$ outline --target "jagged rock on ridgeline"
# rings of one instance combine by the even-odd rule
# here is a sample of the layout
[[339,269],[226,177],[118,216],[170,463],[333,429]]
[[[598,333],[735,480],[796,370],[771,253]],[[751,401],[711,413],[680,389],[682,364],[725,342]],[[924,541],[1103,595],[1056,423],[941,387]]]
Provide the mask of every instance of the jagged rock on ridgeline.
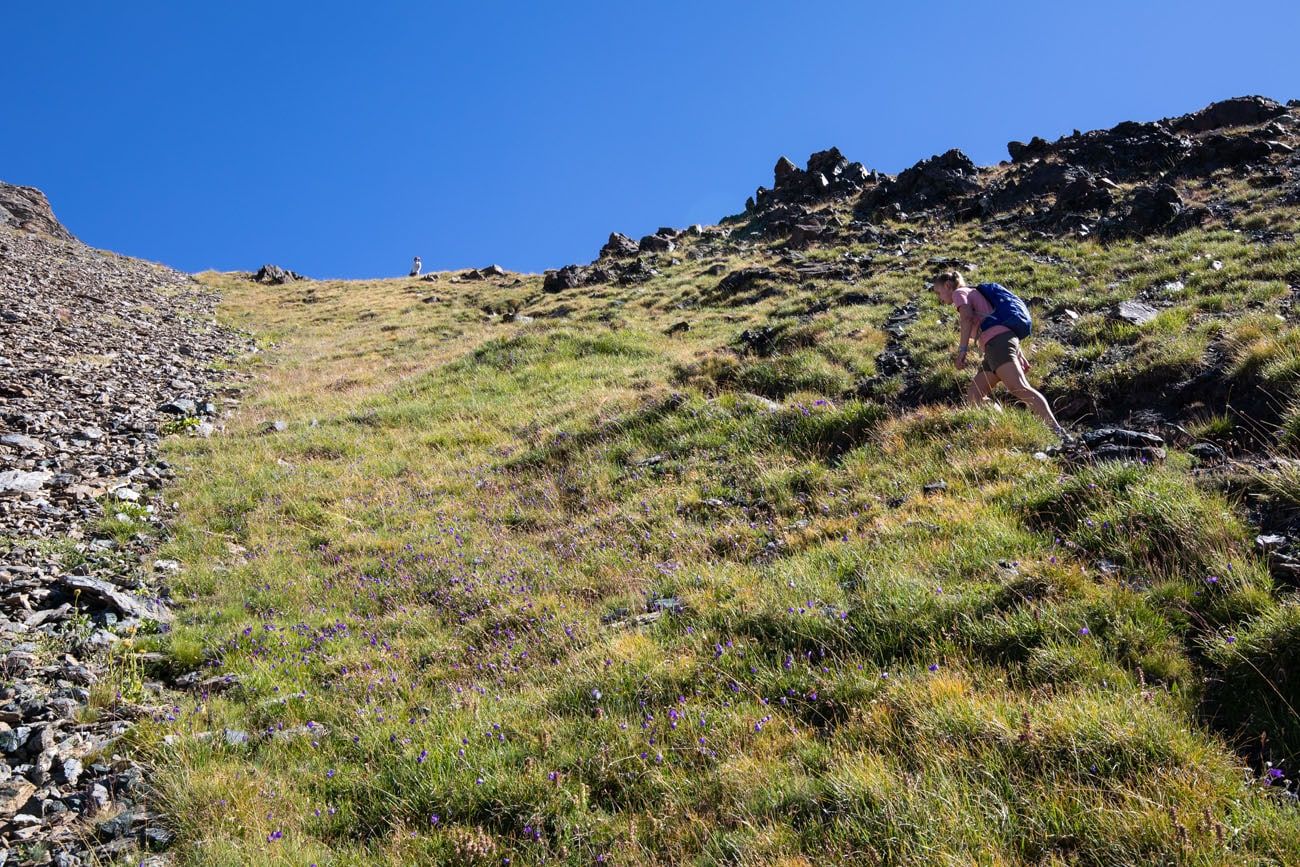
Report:
[[1243,96],[1216,102],[1198,111],[1175,119],[1171,125],[1176,132],[1199,133],[1230,127],[1259,125],[1287,113],[1288,107],[1268,98],[1257,96]]
[[861,163],[848,161],[836,146],[810,155],[805,168],[801,169],[784,156],[778,159],[773,172],[774,178],[772,190],[760,186],[746,206],[747,211],[764,211],[783,204],[811,204],[821,200],[854,195],[864,187],[879,180],[879,175],[866,169]]
[[660,232],[642,237],[637,245],[640,252],[653,252],[660,253],[671,252],[676,249],[676,244],[673,239],[662,234],[662,229]]
[[1049,152],[1051,145],[1045,140],[1038,136],[1034,136],[1029,143],[1014,140],[1007,143],[1007,149],[1012,163],[1021,163],[1040,158]]
[[600,258],[623,258],[637,255],[641,251],[638,243],[629,236],[616,232],[611,232],[608,240],[600,251]]
[[862,197],[856,209],[859,215],[869,218],[878,211],[894,206],[908,212],[945,208],[964,208],[982,191],[978,168],[961,150],[953,149],[922,161],[903,171],[894,179],[885,181],[866,192]]
[[251,278],[256,282],[268,285],[282,285],[307,279],[302,275],[274,264],[264,264]]
[[590,269],[586,267],[574,264],[565,266],[559,269],[545,272],[543,284],[543,291],[547,293],[557,293],[569,289],[577,288],[588,284]]
[[40,233],[64,241],[76,241],[74,237],[55,217],[45,193],[35,188],[0,182],[0,225],[28,232]]
[[478,269],[472,269],[459,275],[458,279],[461,281],[479,281],[491,278],[499,278],[508,276],[508,272],[499,265],[494,264]]

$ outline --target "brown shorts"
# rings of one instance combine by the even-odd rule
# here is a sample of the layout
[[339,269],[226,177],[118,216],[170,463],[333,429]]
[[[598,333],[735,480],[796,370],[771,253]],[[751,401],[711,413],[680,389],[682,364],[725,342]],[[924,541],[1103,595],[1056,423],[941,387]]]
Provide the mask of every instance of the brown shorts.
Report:
[[995,336],[988,341],[984,348],[984,355],[981,370],[991,373],[996,373],[1001,366],[1017,358],[1020,347],[1019,340],[1013,333],[1008,331]]

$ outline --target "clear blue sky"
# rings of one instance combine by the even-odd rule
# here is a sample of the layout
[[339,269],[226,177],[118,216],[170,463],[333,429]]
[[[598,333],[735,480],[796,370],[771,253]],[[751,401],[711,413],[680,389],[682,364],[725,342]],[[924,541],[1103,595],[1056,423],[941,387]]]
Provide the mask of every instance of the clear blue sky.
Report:
[[638,236],[661,226],[708,222],[737,211],[783,153],[801,164],[810,152],[833,144],[870,167],[892,172],[955,145],[983,164],[1005,159],[1005,142],[1184,113],[1216,99],[1255,92],[1282,100],[1300,97],[1296,0],[1035,3],[709,0],[642,2],[359,2],[265,0],[8,2],[3,13],[6,81],[0,115],[0,179],[44,188],[69,229],[92,245],[165,262],[181,269],[250,269],[271,261],[314,276],[360,277],[404,273],[412,255],[421,254],[427,270],[500,264],[511,269],[538,270],[593,258],[611,229]]

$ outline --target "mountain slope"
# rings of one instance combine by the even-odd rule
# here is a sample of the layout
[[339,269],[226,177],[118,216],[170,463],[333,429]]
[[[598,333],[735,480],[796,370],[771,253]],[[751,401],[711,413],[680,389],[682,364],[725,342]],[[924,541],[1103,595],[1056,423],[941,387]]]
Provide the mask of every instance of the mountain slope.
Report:
[[[263,345],[245,401],[219,437],[172,440],[180,518],[165,553],[184,564],[172,594],[187,601],[170,633],[137,641],[204,685],[134,737],[179,833],[178,857],[189,864],[420,863],[1285,863],[1300,858],[1290,778],[1300,736],[1289,669],[1300,618],[1292,599],[1290,541],[1300,475],[1285,454],[1297,429],[1294,292],[1300,281],[1296,109],[1248,98],[1182,118],[1012,147],[1015,162],[981,170],[951,152],[890,179],[823,152],[804,170],[778,163],[774,188],[724,225],[611,240],[597,261],[537,275],[439,274],[425,280],[256,284],[239,275],[206,275],[231,323],[257,332]],[[1086,446],[1049,455],[1050,434],[1025,412],[952,408],[966,380],[948,361],[956,326],[922,282],[953,262],[1030,297],[1041,332],[1032,342],[1033,374],[1078,430],[1117,420],[1164,440],[1132,460],[1102,460]]]

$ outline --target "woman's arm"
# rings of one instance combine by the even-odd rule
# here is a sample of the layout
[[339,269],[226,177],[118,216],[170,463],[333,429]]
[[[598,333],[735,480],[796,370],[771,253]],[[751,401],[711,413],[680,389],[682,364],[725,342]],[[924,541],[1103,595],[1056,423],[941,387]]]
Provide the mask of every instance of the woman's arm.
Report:
[[965,361],[971,339],[975,333],[977,325],[976,315],[970,305],[962,305],[958,309],[960,324],[960,338],[955,361],[957,369],[961,370],[965,365]]

